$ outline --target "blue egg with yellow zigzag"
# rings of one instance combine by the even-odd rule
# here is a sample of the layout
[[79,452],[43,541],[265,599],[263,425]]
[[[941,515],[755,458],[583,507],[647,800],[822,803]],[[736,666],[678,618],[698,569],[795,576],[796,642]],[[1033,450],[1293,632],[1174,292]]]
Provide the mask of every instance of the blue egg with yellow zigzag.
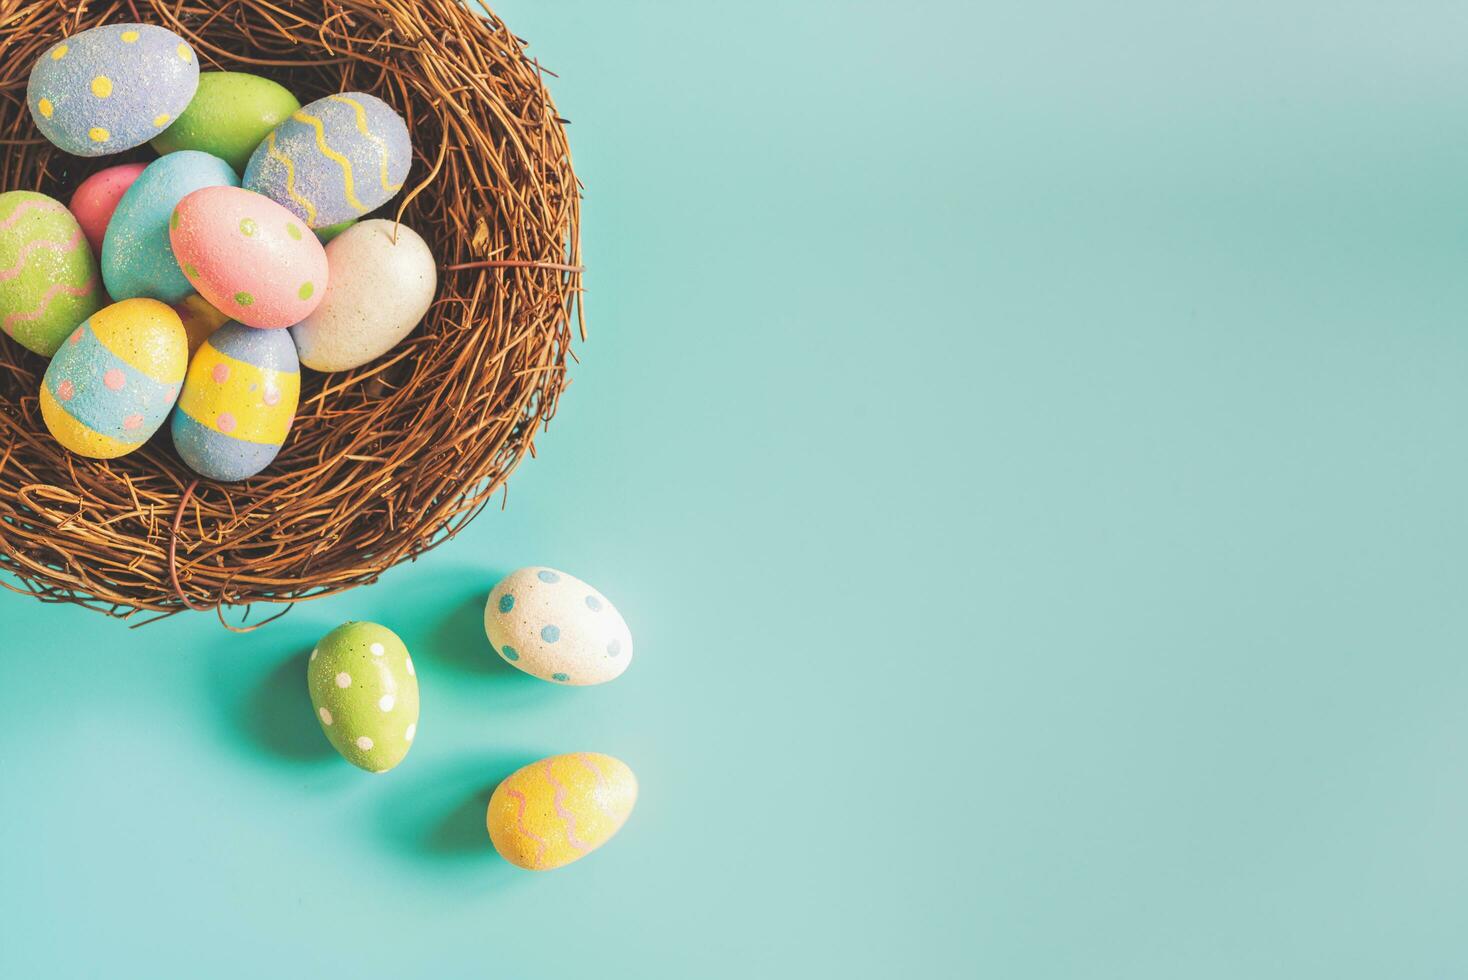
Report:
[[269,197],[295,213],[313,230],[361,217],[386,202],[403,187],[413,159],[407,124],[391,106],[368,93],[351,92],[329,96],[306,105],[274,129],[253,153],[244,173],[243,187]]

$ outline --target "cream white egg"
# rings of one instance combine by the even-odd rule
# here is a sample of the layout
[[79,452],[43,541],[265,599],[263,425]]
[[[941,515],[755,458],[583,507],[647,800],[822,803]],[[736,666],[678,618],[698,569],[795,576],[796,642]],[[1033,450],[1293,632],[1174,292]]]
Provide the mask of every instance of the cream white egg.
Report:
[[529,566],[509,574],[491,590],[485,609],[485,632],[495,651],[511,665],[542,680],[569,685],[594,685],[613,680],[625,671],[633,656],[632,636],[622,615],[602,593],[572,575],[544,566]]

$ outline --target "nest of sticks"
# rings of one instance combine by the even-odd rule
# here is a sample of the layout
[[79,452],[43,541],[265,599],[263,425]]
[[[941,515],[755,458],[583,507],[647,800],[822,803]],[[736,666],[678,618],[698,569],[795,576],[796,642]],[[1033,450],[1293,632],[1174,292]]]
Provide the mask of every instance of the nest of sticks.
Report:
[[38,57],[59,39],[105,23],[146,22],[169,28],[191,42],[204,70],[239,70],[274,78],[306,102],[340,91],[370,91],[396,108],[408,123],[416,156],[404,190],[373,216],[395,218],[422,234],[440,263],[439,295],[422,324],[389,354],[357,370],[326,375],[305,371],[296,425],[276,461],[255,479],[228,485],[197,479],[173,452],[167,426],[147,446],[117,461],[95,461],[72,455],[51,440],[37,400],[47,361],[0,337],[0,573],[0,583],[45,601],[78,604],[141,624],[187,609],[214,609],[268,602],[286,607],[255,621],[259,626],[298,601],[330,595],[376,580],[386,569],[419,555],[463,529],[495,496],[553,414],[565,385],[573,318],[585,337],[580,307],[579,199],[564,127],[525,44],[487,9],[474,11],[454,0],[0,0],[0,190],[34,189],[66,202],[79,182],[103,167],[154,156],[148,148],[89,161],[69,156],[48,143],[33,126],[24,100],[28,73]]

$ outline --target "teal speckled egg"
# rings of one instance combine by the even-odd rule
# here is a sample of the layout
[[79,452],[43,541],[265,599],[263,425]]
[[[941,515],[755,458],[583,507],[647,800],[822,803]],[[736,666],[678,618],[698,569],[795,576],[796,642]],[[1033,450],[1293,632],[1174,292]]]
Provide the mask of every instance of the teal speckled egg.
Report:
[[197,89],[199,72],[193,49],[177,34],[152,24],[123,23],[96,27],[57,42],[44,52],[30,73],[26,101],[37,126],[46,138],[65,151],[85,158],[117,153],[141,145],[161,133],[189,104]]
[[318,721],[331,745],[352,764],[374,773],[384,772],[398,765],[407,754],[415,737],[419,712],[419,693],[412,659],[400,638],[387,627],[368,622],[349,622],[328,633],[311,653],[307,669],[308,692]]
[[108,293],[117,300],[142,296],[176,304],[196,291],[176,260],[170,239],[170,219],[179,202],[190,193],[208,186],[239,186],[238,177],[225,161],[200,151],[180,151],[163,156],[149,165],[121,198],[106,229],[101,258],[101,271]]

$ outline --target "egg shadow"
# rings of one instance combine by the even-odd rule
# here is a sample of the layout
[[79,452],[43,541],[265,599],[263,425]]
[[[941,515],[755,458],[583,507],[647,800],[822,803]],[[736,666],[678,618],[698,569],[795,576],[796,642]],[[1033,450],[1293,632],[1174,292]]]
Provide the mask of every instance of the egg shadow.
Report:
[[486,831],[486,811],[493,789],[508,775],[539,757],[533,751],[496,753],[415,772],[410,782],[383,797],[380,824],[387,843],[396,850],[412,857],[501,862]]
[[302,762],[326,760],[335,757],[335,751],[322,733],[310,701],[306,676],[309,647],[294,653],[269,671],[240,701],[237,710],[237,725],[255,745],[280,758]]
[[[460,595],[455,600],[429,635],[422,652],[435,662],[458,671],[480,676],[505,679],[524,675],[503,660],[488,641],[484,626],[484,610],[490,588]],[[499,581],[504,575],[490,573],[486,578],[491,584]]]

